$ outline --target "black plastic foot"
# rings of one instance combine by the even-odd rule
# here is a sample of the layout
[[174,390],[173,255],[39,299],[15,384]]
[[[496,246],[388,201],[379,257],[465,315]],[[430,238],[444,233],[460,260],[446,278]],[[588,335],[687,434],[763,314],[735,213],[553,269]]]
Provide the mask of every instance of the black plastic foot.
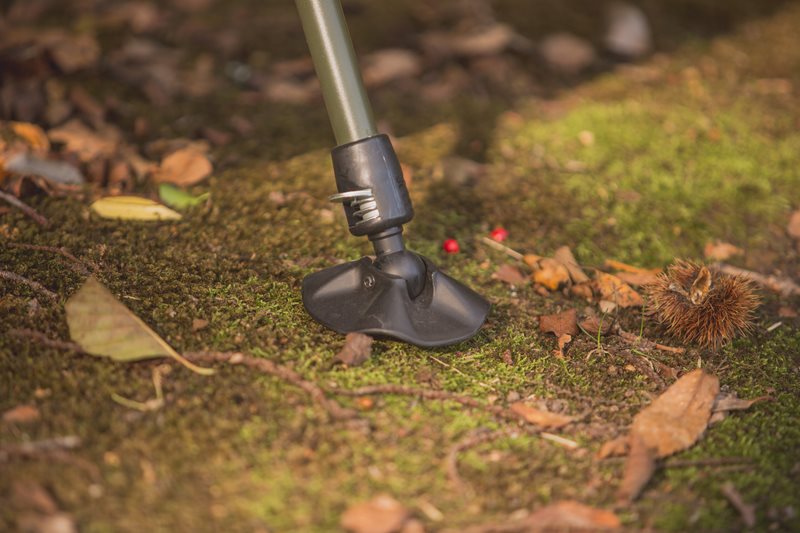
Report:
[[471,338],[485,321],[490,304],[477,293],[441,272],[426,258],[420,256],[426,269],[424,286],[421,293],[412,299],[405,279],[380,270],[370,257],[326,269],[307,276],[303,282],[303,304],[313,318],[322,324],[341,333],[356,332],[393,338],[423,347],[434,347],[452,344]]

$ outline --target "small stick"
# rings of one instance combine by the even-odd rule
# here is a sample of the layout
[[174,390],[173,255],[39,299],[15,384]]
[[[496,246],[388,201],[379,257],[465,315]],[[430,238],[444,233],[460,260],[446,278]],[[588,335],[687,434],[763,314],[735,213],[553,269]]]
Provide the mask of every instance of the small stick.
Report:
[[17,208],[32,219],[39,225],[45,229],[50,225],[48,219],[38,213],[32,208],[14,196],[13,196],[0,190],[0,199],[4,200],[8,203]]
[[356,389],[345,389],[329,388],[327,392],[348,396],[365,396],[381,394],[390,394],[420,397],[426,399],[447,400],[456,402],[467,407],[483,410],[501,418],[512,421],[520,421],[530,424],[523,415],[501,406],[489,405],[472,397],[460,395],[446,391],[410,387],[402,385],[386,384],[382,385],[367,386]]
[[800,286],[791,279],[787,277],[780,277],[769,275],[765,275],[752,271],[736,267],[722,263],[714,263],[711,268],[723,273],[734,276],[741,276],[784,296],[800,295]]
[[24,243],[9,242],[6,246],[17,248],[49,252],[58,254],[69,260],[73,265],[79,269],[78,273],[88,275],[89,273],[89,268],[96,273],[99,271],[99,267],[94,263],[90,261],[85,261],[78,258],[71,253],[64,247],[57,247]]
[[489,432],[484,429],[480,429],[469,434],[451,447],[448,452],[445,461],[446,472],[449,480],[458,490],[463,491],[464,483],[460,475],[458,467],[458,457],[460,453],[470,448],[477,446],[508,436],[516,435],[517,431],[510,428],[505,428]]
[[502,252],[517,260],[522,260],[524,256],[520,253],[485,236],[480,238],[480,241],[494,249]]
[[643,347],[648,348],[652,348],[677,354],[683,354],[686,350],[683,348],[673,347],[661,344],[655,342],[626,331],[619,328],[617,334],[624,340],[631,343],[639,344]]
[[732,483],[728,481],[719,488],[722,493],[739,513],[746,526],[749,528],[753,528],[756,522],[755,509],[754,505],[745,503],[745,502],[741,495]]
[[218,362],[235,365],[239,364],[279,378],[302,389],[318,404],[326,410],[333,419],[340,420],[347,420],[356,417],[355,411],[341,407],[337,402],[326,397],[324,390],[315,383],[304,379],[301,375],[289,368],[266,359],[249,356],[238,352],[191,352],[183,354],[185,358],[195,361],[212,362]]
[[58,295],[46,288],[38,282],[30,280],[17,274],[11,272],[0,270],[0,277],[5,279],[23,284],[49,298],[56,301],[58,299]]

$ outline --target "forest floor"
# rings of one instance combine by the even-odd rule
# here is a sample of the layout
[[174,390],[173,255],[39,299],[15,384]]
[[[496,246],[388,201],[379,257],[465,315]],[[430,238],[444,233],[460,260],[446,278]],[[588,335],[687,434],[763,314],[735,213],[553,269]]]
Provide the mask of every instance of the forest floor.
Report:
[[[45,230],[16,210],[0,212],[0,268],[40,283],[58,296],[52,302],[27,286],[0,279],[0,413],[24,404],[36,407],[35,421],[0,424],[0,530],[14,529],[25,510],[14,503],[13,486],[23,479],[41,484],[82,531],[337,531],[342,513],[355,503],[386,493],[407,507],[428,531],[457,530],[520,516],[554,501],[571,500],[616,512],[627,529],[722,531],[745,529],[741,516],[721,489],[729,481],[755,510],[756,530],[800,529],[800,318],[800,299],[764,291],[753,334],[715,350],[688,345],[681,355],[633,345],[614,336],[578,335],[557,358],[553,335],[539,331],[538,316],[590,304],[559,292],[545,293],[529,283],[512,287],[491,275],[511,258],[479,240],[497,225],[509,230],[505,244],[519,252],[546,255],[567,244],[586,270],[613,259],[648,268],[662,268],[676,258],[703,260],[705,244],[718,238],[745,251],[730,262],[755,271],[799,278],[800,245],[785,232],[791,213],[800,207],[800,6],[788,3],[701,39],[677,39],[652,57],[506,98],[479,98],[470,92],[451,102],[424,103],[402,86],[375,90],[375,111],[395,133],[397,150],[408,174],[417,218],[405,228],[408,245],[492,301],[488,322],[472,340],[432,351],[378,339],[368,362],[353,368],[330,365],[345,339],[308,318],[299,293],[305,274],[371,253],[368,242],[348,235],[343,214],[325,200],[334,188],[328,150],[332,143],[320,99],[309,106],[247,103],[231,90],[148,114],[158,136],[175,136],[204,124],[223,124],[229,115],[245,114],[256,127],[247,137],[214,149],[218,169],[192,192],[210,192],[210,203],[190,210],[177,222],[142,223],[100,219],[80,197],[25,197],[51,224]],[[241,366],[218,365],[215,376],[201,376],[164,359],[125,364],[45,346],[32,337],[12,335],[10,329],[38,330],[51,339],[70,340],[63,304],[86,279],[54,253],[11,246],[11,242],[65,248],[87,264],[97,265],[97,279],[179,352],[240,352],[290,367],[304,379],[330,390],[391,383],[452,392],[502,407],[522,398],[557,412],[587,416],[555,432],[568,445],[522,430],[465,449],[457,455],[458,484],[447,467],[454,446],[477,430],[509,427],[490,413],[450,401],[386,394],[357,398],[329,393],[329,397],[358,412],[356,420],[336,421],[294,383]],[[700,366],[719,378],[722,389],[744,398],[771,397],[710,427],[695,446],[665,461],[635,503],[617,507],[615,496],[623,460],[594,458],[603,443],[626,432],[634,415],[666,389],[675,377]],[[665,344],[680,346],[637,308],[614,312],[624,328]],[[10,446],[68,435],[79,436],[80,446],[60,453],[8,454]],[[166,364],[163,407],[143,412],[112,401],[112,393],[143,402],[153,396],[152,373]],[[367,50],[388,44],[368,28],[368,11],[353,16],[353,38]],[[462,252],[445,255],[441,242],[456,237]],[[82,80],[102,93],[110,83],[100,77]],[[479,171],[464,178],[464,158],[476,159]],[[303,42],[294,30],[295,45],[284,57],[303,55]]]

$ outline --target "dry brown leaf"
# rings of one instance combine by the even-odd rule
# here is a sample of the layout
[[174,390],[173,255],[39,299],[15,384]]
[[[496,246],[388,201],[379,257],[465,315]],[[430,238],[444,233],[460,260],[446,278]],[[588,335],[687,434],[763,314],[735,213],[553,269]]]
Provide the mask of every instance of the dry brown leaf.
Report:
[[520,271],[517,267],[509,264],[503,264],[492,276],[492,278],[513,285],[522,285],[526,283],[527,279]]
[[617,496],[620,503],[627,504],[636,499],[655,471],[656,467],[656,458],[654,450],[646,444],[642,437],[632,432],[629,440],[630,448],[624,469],[623,478],[618,490]]
[[558,336],[557,341],[557,347],[554,352],[556,356],[562,359],[564,358],[564,349],[568,343],[572,341],[573,338],[572,335],[567,334],[563,334]]
[[11,122],[10,125],[13,132],[27,142],[33,152],[40,154],[47,154],[50,149],[50,143],[48,138],[44,131],[38,126],[34,124],[23,122]]
[[572,422],[575,417],[550,412],[533,407],[521,402],[515,402],[510,407],[511,410],[521,416],[527,421],[532,424],[538,425],[550,429],[558,429]]
[[629,435],[622,435],[604,443],[598,451],[595,456],[596,459],[601,460],[610,457],[627,455],[629,451]]
[[647,446],[655,450],[658,457],[662,458],[687,448],[696,442],[705,430],[719,389],[719,380],[714,376],[705,372],[701,369],[696,369],[682,376],[651,404],[635,416],[630,433],[639,435]]
[[562,246],[555,251],[553,258],[563,264],[567,269],[574,284],[579,284],[584,283],[589,281],[589,277],[585,273],[577,262],[571,250],[568,246]]
[[40,418],[40,412],[34,405],[19,405],[4,412],[2,416],[3,423],[23,424],[34,422]]
[[201,181],[210,175],[213,169],[212,164],[204,153],[191,147],[187,147],[171,153],[164,158],[155,172],[153,178],[156,183],[166,182],[181,186],[188,186],[193,185]]
[[591,301],[594,295],[592,287],[594,283],[590,282],[586,282],[584,283],[576,284],[569,288],[569,294],[574,297],[579,297]]
[[800,209],[791,213],[787,227],[787,234],[794,239],[800,240]]
[[531,278],[537,283],[545,287],[550,290],[557,290],[561,287],[568,284],[571,278],[568,269],[560,262],[551,258],[542,258],[537,263]]
[[715,261],[724,261],[734,256],[744,254],[744,250],[732,244],[718,240],[710,241],[704,246],[704,258]]
[[362,75],[364,83],[369,87],[382,85],[394,80],[405,78],[412,78],[418,76],[422,70],[422,61],[418,54],[406,49],[392,48],[374,51],[363,58],[363,68]]
[[351,367],[359,366],[368,360],[371,355],[373,339],[372,337],[361,333],[354,332],[346,334],[344,346],[334,358],[334,363],[341,363]]
[[621,528],[621,523],[618,517],[612,512],[587,506],[576,501],[566,500],[548,505],[535,511],[524,520],[527,526],[526,532],[531,533],[546,531],[586,531],[609,530]]
[[91,130],[77,119],[73,119],[63,125],[48,131],[48,136],[51,141],[65,144],[65,151],[75,153],[81,161],[88,162],[99,157],[113,155],[119,145],[118,138],[113,135],[108,136],[99,134]]
[[81,35],[77,36],[65,35],[49,47],[49,52],[54,62],[62,72],[69,74],[80,70],[94,66],[99,60],[101,51],[98,43],[96,39],[89,35]]
[[660,273],[661,269],[649,269],[635,266],[611,259],[606,259],[604,262],[604,268],[621,272],[636,273],[649,273],[656,274]]
[[199,331],[206,328],[209,324],[209,321],[205,319],[195,318],[192,322],[192,331],[195,332]]
[[410,511],[398,501],[387,495],[380,495],[368,501],[356,504],[351,506],[342,514],[340,522],[342,528],[353,533],[395,533],[400,531],[411,515]]
[[656,283],[658,278],[658,271],[643,271],[641,272],[617,272],[615,275],[624,282],[636,286],[642,286]]
[[712,410],[713,413],[740,410],[746,410],[756,403],[772,400],[773,398],[767,395],[762,396],[748,400],[738,398],[735,394],[727,393],[719,393],[716,398]]
[[598,272],[594,282],[596,292],[601,296],[602,300],[612,302],[621,307],[633,307],[642,306],[644,302],[641,296],[627,284],[616,276],[602,272]]
[[577,319],[577,311],[574,309],[569,309],[560,313],[549,315],[543,315],[539,317],[539,324],[541,332],[552,333],[559,337],[566,334],[575,336],[578,332]]

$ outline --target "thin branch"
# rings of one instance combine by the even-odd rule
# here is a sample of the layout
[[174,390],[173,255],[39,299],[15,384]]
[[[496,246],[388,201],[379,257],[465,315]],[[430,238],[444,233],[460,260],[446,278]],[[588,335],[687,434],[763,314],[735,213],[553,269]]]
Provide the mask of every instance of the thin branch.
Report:
[[479,409],[501,418],[512,421],[529,423],[523,415],[501,406],[490,405],[471,397],[445,391],[404,386],[404,385],[385,384],[381,385],[367,386],[356,389],[345,389],[331,388],[327,389],[329,393],[348,396],[365,396],[383,394],[388,394],[420,397],[425,399],[446,400],[456,402],[466,407]]
[[0,198],[13,206],[17,208],[32,219],[39,225],[44,228],[48,228],[49,224],[48,219],[38,213],[32,208],[14,196],[10,194],[0,191]]
[[39,251],[51,252],[62,256],[69,260],[72,265],[78,269],[77,272],[84,275],[88,275],[92,271],[96,273],[99,271],[99,267],[94,262],[79,259],[63,247],[57,247],[24,243],[10,242],[6,243],[9,247]]
[[642,347],[648,349],[657,349],[659,350],[677,354],[682,354],[686,352],[685,348],[673,347],[661,344],[655,342],[635,334],[626,331],[619,328],[617,332],[622,339],[632,344],[637,344]]
[[769,275],[765,275],[749,270],[722,263],[714,263],[712,268],[722,273],[734,276],[740,276],[780,294],[786,297],[800,295],[800,286],[791,279],[787,277],[781,277]]
[[270,360],[251,356],[238,352],[190,352],[183,354],[185,358],[193,361],[216,362],[234,365],[240,364],[252,369],[271,375],[296,386],[304,391],[335,420],[347,420],[356,417],[356,413],[350,409],[344,408],[335,401],[327,398],[323,389],[315,383],[307,380],[293,370]]
[[487,237],[483,236],[484,237],[480,237],[480,241],[488,246],[504,253],[517,260],[522,260],[524,256],[520,253],[513,249],[502,244]]
[[45,296],[53,300],[58,300],[58,295],[37,282],[11,272],[0,270],[0,277],[8,280],[23,284]]

